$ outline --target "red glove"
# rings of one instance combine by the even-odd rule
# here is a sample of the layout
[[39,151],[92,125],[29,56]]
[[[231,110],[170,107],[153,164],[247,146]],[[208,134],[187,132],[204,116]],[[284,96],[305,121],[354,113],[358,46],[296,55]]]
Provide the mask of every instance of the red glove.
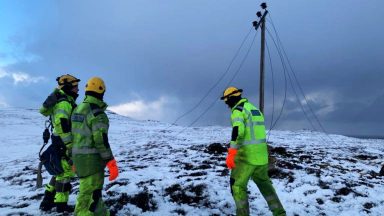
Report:
[[237,153],[237,149],[233,148],[229,148],[228,150],[228,154],[226,160],[226,164],[229,169],[231,169],[235,168],[235,157]]
[[107,164],[108,165],[106,165],[109,170],[109,175],[110,173],[109,180],[110,181],[111,181],[117,178],[118,174],[118,169],[117,164],[115,159],[110,160]]

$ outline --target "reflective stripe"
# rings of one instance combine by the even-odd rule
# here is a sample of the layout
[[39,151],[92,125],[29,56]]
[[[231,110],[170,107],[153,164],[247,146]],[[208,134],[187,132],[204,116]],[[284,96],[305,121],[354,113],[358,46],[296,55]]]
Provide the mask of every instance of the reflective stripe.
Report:
[[246,126],[248,127],[252,127],[254,125],[260,126],[264,125],[264,121],[252,121],[251,123],[247,122]]
[[98,153],[97,149],[93,148],[72,148],[72,155],[81,154],[98,154]]
[[[240,200],[236,201],[235,199],[235,203],[237,207],[237,208],[241,208],[242,209],[247,210],[248,206],[249,205],[248,200]],[[249,209],[248,210],[249,212]]]
[[87,129],[73,128],[72,131],[73,134],[78,134],[84,136],[92,136],[92,134],[88,129],[87,127]]
[[101,153],[100,152],[100,156],[104,159],[108,159],[111,158],[112,154],[108,151]]
[[54,113],[57,114],[61,113],[62,114],[67,115],[65,116],[70,116],[70,115],[66,110],[62,109],[56,109]]
[[266,139],[253,139],[255,140],[242,141],[244,142],[237,144],[241,146],[246,145],[261,144],[262,144],[266,143]]
[[71,142],[73,138],[72,135],[67,135],[69,136],[63,137],[61,138],[64,143],[66,143]]
[[273,195],[268,195],[270,196],[266,196],[265,198],[267,202],[270,201],[271,201],[275,200],[275,196]]
[[235,122],[244,122],[244,119],[242,118],[236,117],[238,118],[234,118],[230,121]]
[[94,114],[100,112],[104,112],[104,110],[102,109],[92,109],[92,113]]
[[279,204],[275,204],[277,203],[273,204],[269,206],[271,210],[281,208],[283,207]]
[[98,130],[101,129],[107,129],[108,128],[108,124],[102,123],[98,123],[93,125],[92,126],[92,131]]
[[56,184],[59,183],[59,184],[63,184],[70,183],[71,180],[69,179],[63,179],[61,180],[56,180]]
[[248,124],[250,128],[251,137],[251,140],[255,140],[255,134],[252,118],[252,113],[250,112],[246,109],[244,109],[244,110],[247,115],[248,119],[247,118],[248,122],[246,124],[248,128]]

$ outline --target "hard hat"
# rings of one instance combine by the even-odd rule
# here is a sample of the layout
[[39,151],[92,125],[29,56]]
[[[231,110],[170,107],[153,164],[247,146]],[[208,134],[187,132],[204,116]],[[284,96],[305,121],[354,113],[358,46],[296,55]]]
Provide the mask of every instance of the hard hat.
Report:
[[67,86],[72,87],[77,86],[80,81],[81,80],[69,74],[67,74],[56,78],[56,80],[58,83],[58,87],[59,89],[63,89],[63,87]]
[[93,77],[89,79],[85,87],[85,91],[90,91],[95,92],[101,94],[103,94],[104,93],[106,89],[104,81],[101,78],[97,77]]
[[243,90],[241,89],[239,89],[235,87],[231,86],[232,87],[228,87],[223,93],[223,97],[222,95],[221,100],[227,101],[229,97],[236,96],[241,96],[241,94]]

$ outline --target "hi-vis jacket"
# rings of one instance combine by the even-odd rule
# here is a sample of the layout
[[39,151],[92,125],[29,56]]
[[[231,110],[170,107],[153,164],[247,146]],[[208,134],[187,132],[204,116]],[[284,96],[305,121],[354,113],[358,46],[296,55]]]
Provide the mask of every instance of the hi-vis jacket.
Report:
[[252,165],[263,165],[268,164],[268,154],[266,142],[266,137],[264,119],[263,115],[254,105],[250,103],[247,99],[243,98],[232,108],[231,120],[232,128],[232,138],[230,143],[230,147],[233,148],[238,149],[235,161],[240,161],[248,163]]
[[99,172],[103,172],[107,162],[114,158],[108,141],[108,136],[109,120],[105,112],[107,104],[100,100],[92,96],[87,95],[83,102],[75,109],[72,115],[72,130],[73,138],[72,159],[75,165],[76,173],[79,177],[86,177]]
[[44,107],[44,106],[40,108],[40,113],[46,116],[50,116],[53,128],[53,135],[60,137],[64,144],[66,144],[67,148],[70,149],[72,141],[71,124],[70,120],[71,116],[73,110],[76,106],[75,100],[70,96],[66,94],[61,89],[54,89],[54,93],[58,94],[59,96],[57,103],[52,107],[48,108]]

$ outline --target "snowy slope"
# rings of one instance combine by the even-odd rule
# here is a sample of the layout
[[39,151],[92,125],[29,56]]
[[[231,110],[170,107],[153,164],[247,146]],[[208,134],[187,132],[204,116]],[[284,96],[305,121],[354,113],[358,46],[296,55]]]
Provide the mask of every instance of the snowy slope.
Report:
[[[121,172],[117,180],[110,182],[106,179],[103,195],[113,214],[120,215],[230,215],[235,213],[235,207],[229,189],[229,173],[225,166],[225,143],[229,141],[230,127],[207,127],[185,128],[154,121],[137,121],[108,112],[111,121],[110,134],[110,142]],[[384,177],[378,174],[384,159],[384,140],[374,140],[351,138],[338,135],[329,135],[335,143],[329,140],[327,136],[321,133],[306,131],[273,131],[269,139],[271,143],[273,155],[277,158],[276,169],[271,171],[272,180],[279,196],[289,215],[384,215]],[[1,142],[0,173],[0,215],[56,215],[54,214],[43,214],[37,209],[44,193],[43,188],[35,189],[36,171],[38,162],[37,154],[42,144],[42,134],[45,119],[35,110],[9,108],[0,110],[0,138]],[[256,186],[249,183],[251,215],[271,215]],[[73,180],[74,189],[69,202],[75,204],[79,181]],[[43,172],[44,184],[49,180],[48,173]]]

